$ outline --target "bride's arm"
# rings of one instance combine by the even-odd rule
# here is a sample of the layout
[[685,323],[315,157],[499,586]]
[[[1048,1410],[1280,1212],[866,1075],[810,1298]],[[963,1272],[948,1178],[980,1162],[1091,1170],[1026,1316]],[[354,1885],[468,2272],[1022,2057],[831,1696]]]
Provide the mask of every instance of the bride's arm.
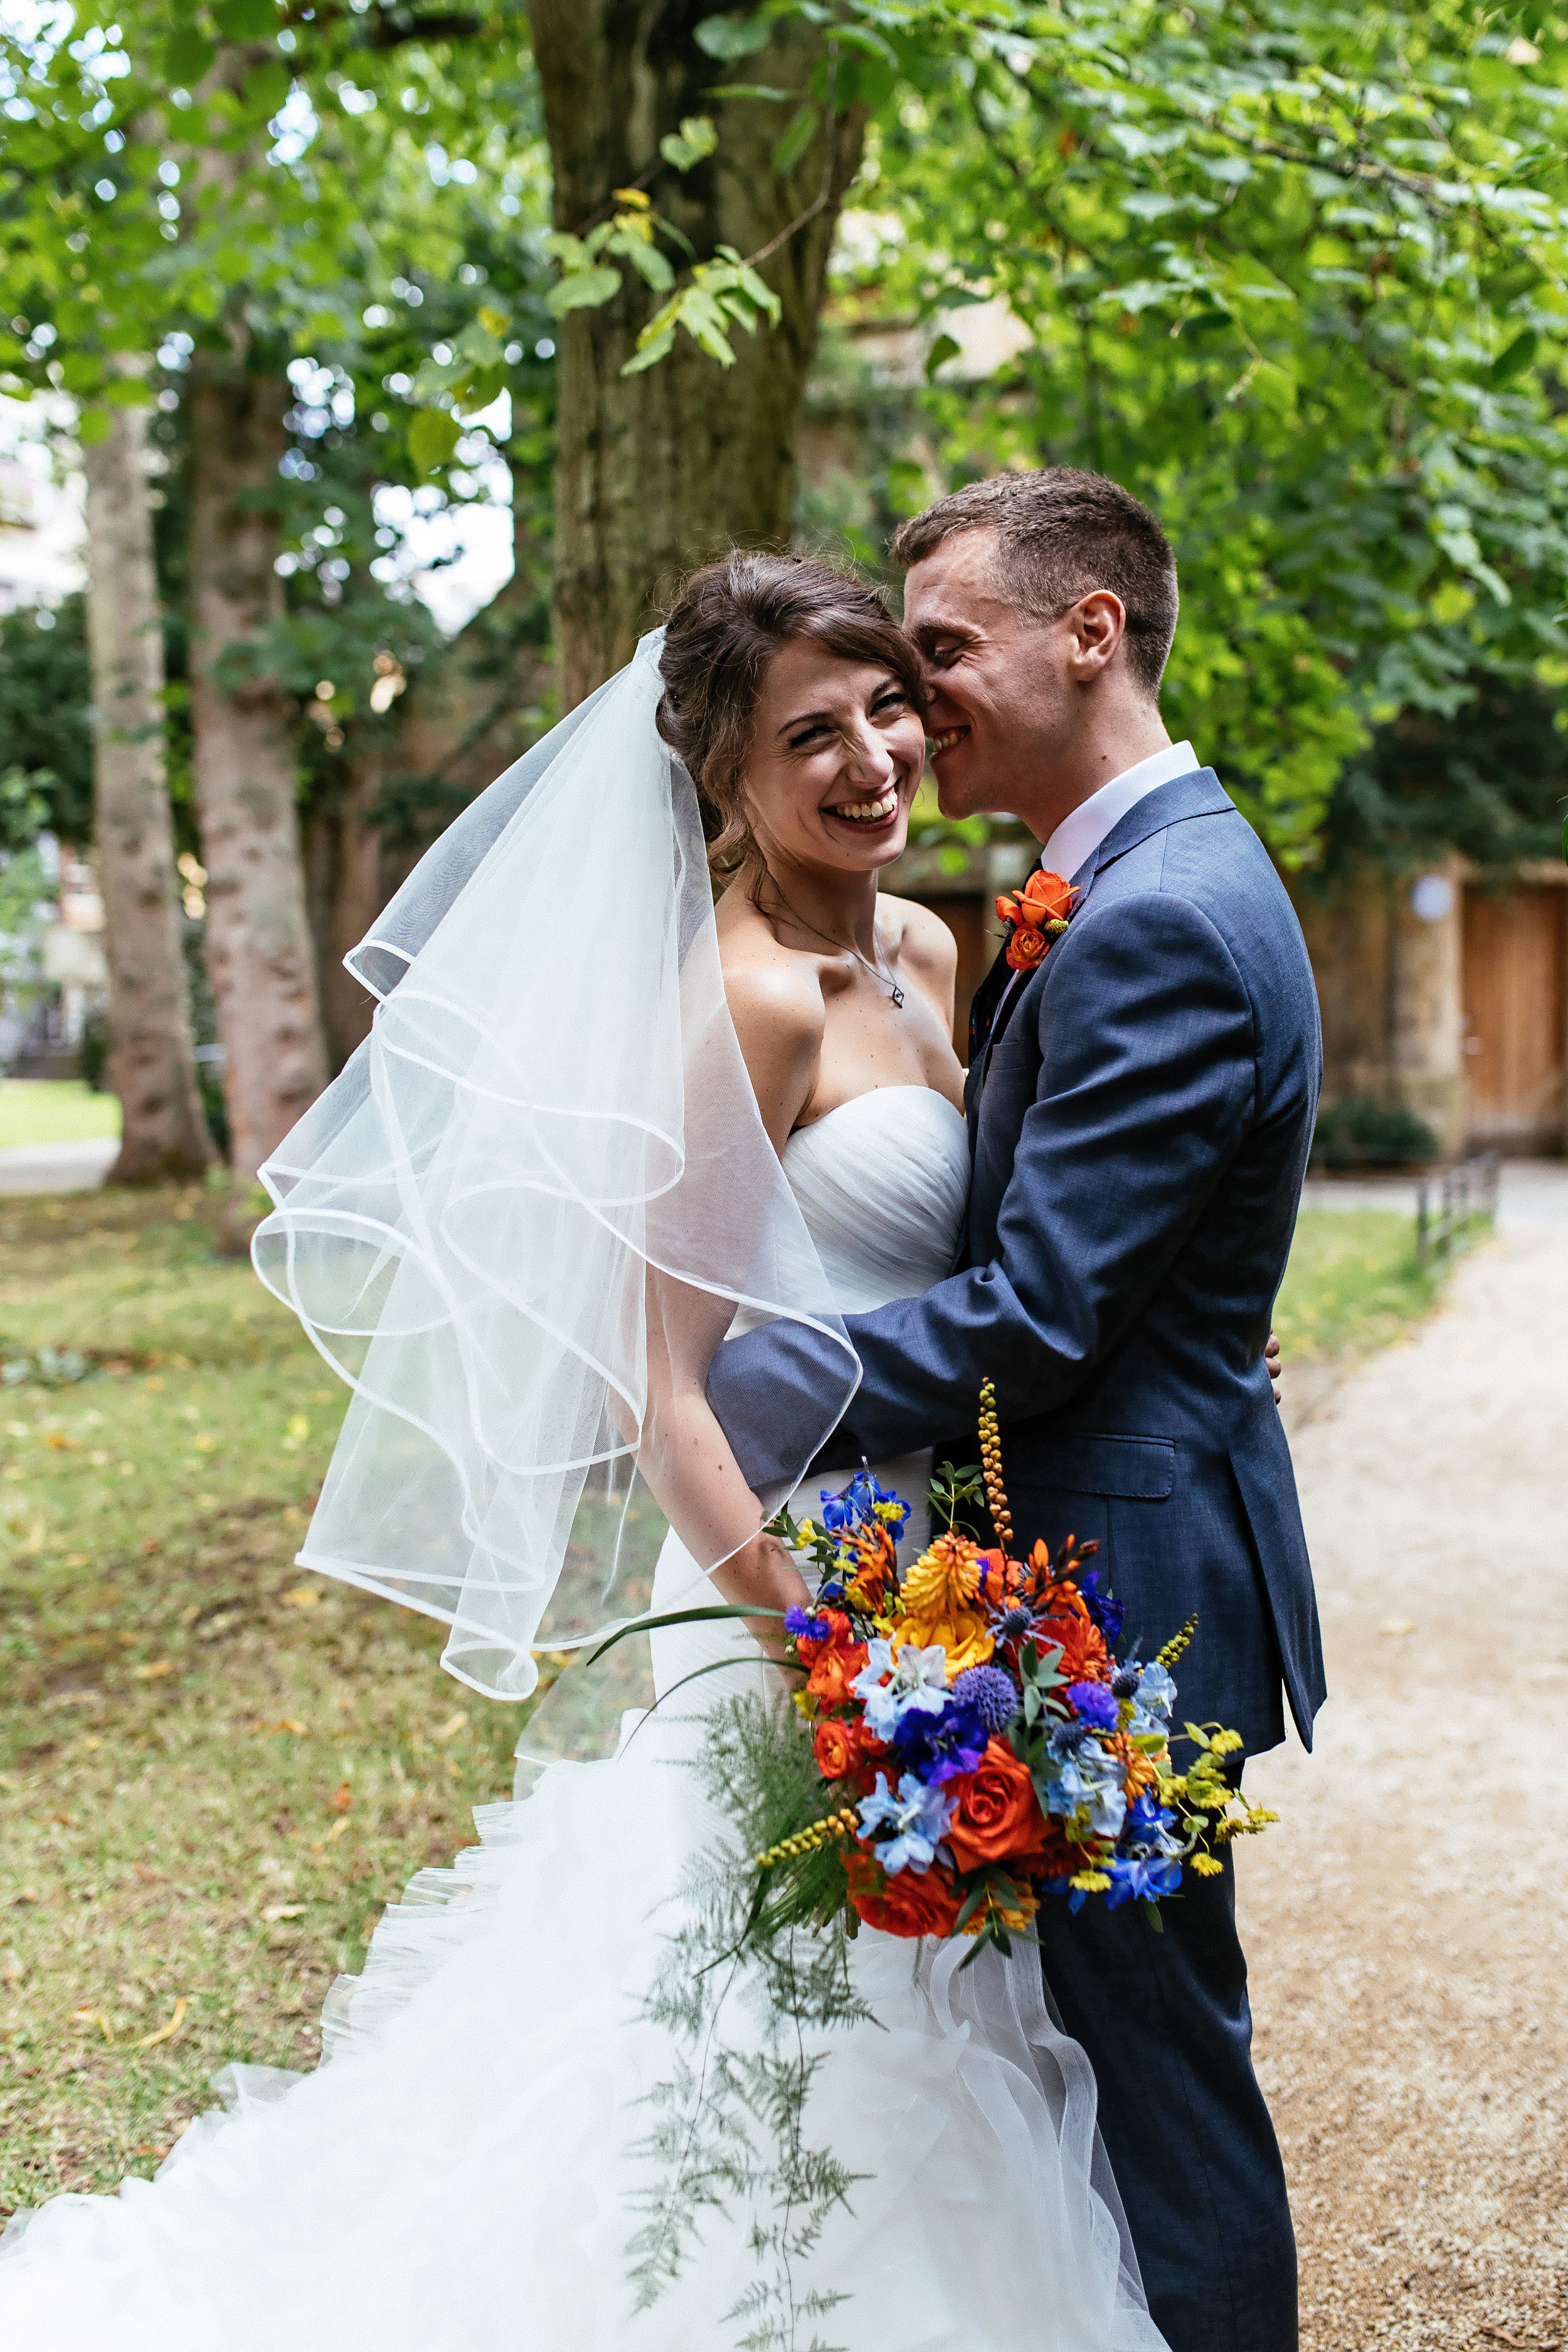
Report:
[[[786,1548],[762,1530],[762,1506],[748,1485],[706,1396],[708,1368],[732,1319],[733,1303],[650,1270],[647,1292],[648,1418],[638,1464],[676,1532],[700,1565],[718,1560],[710,1579],[725,1601],[761,1610],[809,1605],[811,1591]],[[823,1016],[820,986],[800,959],[747,955],[745,941],[724,940],[724,991],[769,1140],[779,1152],[810,1097],[820,1058]],[[759,1616],[746,1621],[760,1647],[776,1654],[784,1638],[778,1618]]]

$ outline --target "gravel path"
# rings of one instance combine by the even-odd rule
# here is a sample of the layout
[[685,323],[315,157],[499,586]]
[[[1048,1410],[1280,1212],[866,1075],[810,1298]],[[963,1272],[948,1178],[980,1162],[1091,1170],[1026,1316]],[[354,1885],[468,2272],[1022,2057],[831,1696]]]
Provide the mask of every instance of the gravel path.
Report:
[[1249,1769],[1248,1791],[1280,1809],[1283,1822],[1240,1853],[1241,1907],[1252,1967],[1258,2067],[1285,2147],[1302,2257],[1303,2352],[1568,2345],[1568,1234],[1550,1223],[1501,1234],[1459,1267],[1446,1308],[1415,1337],[1310,1399],[1292,1441],[1321,1596],[1331,1690],[1311,1759],[1292,1743]]

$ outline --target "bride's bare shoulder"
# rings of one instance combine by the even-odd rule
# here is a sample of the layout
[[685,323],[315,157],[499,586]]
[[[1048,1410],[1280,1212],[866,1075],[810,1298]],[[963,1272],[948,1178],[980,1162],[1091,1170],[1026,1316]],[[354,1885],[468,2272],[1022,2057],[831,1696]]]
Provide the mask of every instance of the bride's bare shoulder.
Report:
[[883,891],[879,896],[879,913],[899,924],[896,951],[910,969],[927,974],[934,981],[951,986],[956,976],[957,947],[952,932],[940,916],[920,902]]
[[826,1015],[817,960],[782,946],[739,885],[732,885],[717,905],[716,919],[724,991],[742,1055],[769,1133],[779,1150],[813,1092],[820,1062]]

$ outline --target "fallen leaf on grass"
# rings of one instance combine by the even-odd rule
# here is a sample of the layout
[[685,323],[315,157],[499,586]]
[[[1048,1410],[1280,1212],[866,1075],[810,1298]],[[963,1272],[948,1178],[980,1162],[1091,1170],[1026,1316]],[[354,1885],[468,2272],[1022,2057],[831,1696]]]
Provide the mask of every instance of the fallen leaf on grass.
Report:
[[453,1737],[467,1727],[468,1718],[466,1712],[459,1710],[436,1730],[434,1736],[437,1740],[444,1741]]
[[265,1922],[270,1923],[296,1918],[303,1915],[305,1908],[303,1905],[273,1904],[264,1907],[260,1916]]
[[91,2024],[96,2023],[100,2028],[106,2042],[112,2044],[115,2039],[113,2029],[109,2020],[101,2011],[89,2008],[84,2008],[72,2012],[72,2022]]
[[147,2050],[174,2041],[181,2031],[188,2005],[186,1997],[177,1997],[173,2014],[164,2025],[142,2039],[136,2046],[142,2050]]
[[301,1720],[290,1718],[269,1720],[256,1720],[249,1727],[253,1733],[307,1735],[309,1727]]
[[79,1443],[62,1432],[51,1431],[45,1433],[45,1445],[53,1450],[79,1450]]
[[145,1556],[154,1556],[161,1549],[160,1540],[154,1537],[147,1537],[142,1539],[141,1549]]
[[167,1658],[137,1665],[131,1668],[132,1678],[142,1681],[150,1681],[161,1678],[173,1671],[174,1662]]
[[312,1586],[301,1586],[289,1590],[279,1596],[280,1605],[300,1609],[311,1608],[318,1604],[322,1596],[318,1589]]
[[333,1794],[327,1801],[329,1811],[344,1814],[351,1809],[353,1801],[353,1790],[352,1781],[346,1779],[341,1782]]

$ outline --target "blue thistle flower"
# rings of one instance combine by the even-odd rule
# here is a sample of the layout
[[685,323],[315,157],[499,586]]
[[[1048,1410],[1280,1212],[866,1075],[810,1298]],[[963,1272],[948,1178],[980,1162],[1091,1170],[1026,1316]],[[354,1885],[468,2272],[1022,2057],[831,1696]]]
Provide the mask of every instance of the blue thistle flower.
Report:
[[1113,1693],[1103,1683],[1082,1681],[1068,1685],[1066,1696],[1079,1718],[1102,1729],[1114,1730],[1119,1720],[1118,1704]]
[[952,1696],[956,1703],[973,1708],[990,1736],[1001,1734],[1017,1713],[1019,1696],[1009,1675],[1002,1668],[983,1664],[963,1670],[952,1685]]

